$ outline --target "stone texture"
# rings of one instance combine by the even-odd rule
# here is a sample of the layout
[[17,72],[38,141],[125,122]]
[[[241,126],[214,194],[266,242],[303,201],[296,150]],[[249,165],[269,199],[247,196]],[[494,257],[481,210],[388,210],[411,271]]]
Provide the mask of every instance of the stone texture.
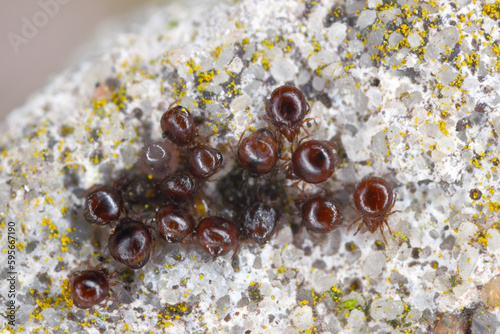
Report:
[[[6,255],[8,222],[16,222],[18,280],[16,300],[21,331],[111,333],[115,332],[220,333],[295,333],[302,331],[349,333],[349,326],[359,331],[390,332],[396,328],[425,334],[442,314],[458,315],[467,310],[465,322],[473,333],[493,333],[499,321],[497,309],[481,309],[482,290],[499,272],[498,182],[500,61],[497,3],[462,1],[457,5],[443,1],[425,3],[401,1],[391,3],[276,0],[209,1],[180,1],[164,6],[96,43],[88,54],[13,112],[0,128],[0,200],[2,257]],[[195,245],[186,253],[183,246],[168,246],[157,240],[155,256],[143,269],[133,272],[111,260],[105,267],[118,271],[117,280],[130,283],[130,289],[117,290],[122,306],[97,307],[90,313],[73,306],[67,285],[71,272],[99,263],[99,256],[109,256],[105,246],[109,230],[88,225],[82,217],[82,192],[93,185],[110,182],[132,167],[143,143],[161,138],[160,115],[177,99],[198,118],[200,136],[224,151],[226,166],[206,184],[206,193],[222,197],[226,178],[236,166],[228,144],[235,146],[244,130],[267,126],[264,102],[274,88],[287,82],[303,89],[317,124],[304,125],[314,139],[331,139],[339,148],[339,166],[333,178],[321,186],[339,200],[346,223],[323,239],[317,239],[300,230],[294,199],[319,191],[311,187],[284,187],[281,193],[283,218],[279,234],[265,247],[243,242],[235,258],[229,255],[214,260]],[[360,179],[370,173],[387,178],[398,197],[394,209],[399,211],[386,218],[393,233],[386,231],[387,245],[378,230],[373,234],[363,227],[357,235],[347,227],[359,216],[351,207],[352,191]],[[7,304],[7,272],[0,273],[0,304]],[[226,207],[208,206],[210,212],[237,215]],[[478,189],[482,195],[471,199],[472,189]],[[290,145],[284,144],[283,156],[289,155]]]

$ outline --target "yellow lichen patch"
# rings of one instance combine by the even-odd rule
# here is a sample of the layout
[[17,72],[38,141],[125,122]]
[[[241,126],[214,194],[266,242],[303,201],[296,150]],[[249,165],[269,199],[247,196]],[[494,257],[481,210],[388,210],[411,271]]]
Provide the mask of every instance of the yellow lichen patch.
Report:
[[266,56],[262,56],[261,61],[263,67],[265,71],[269,70],[270,66],[270,64],[269,60]]
[[274,47],[274,43],[268,40],[263,40],[262,43],[263,46],[270,49]]
[[67,205],[61,208],[61,214],[64,218],[67,214],[68,212],[68,207]]
[[122,84],[118,90],[113,92],[111,98],[112,102],[117,106],[117,108],[121,110],[122,109],[125,107],[125,103],[127,98],[126,94],[126,90],[124,86]]
[[215,61],[219,58],[219,56],[222,50],[222,47],[221,46],[217,46],[215,50],[211,52],[214,58],[214,62]]
[[494,213],[498,213],[500,208],[500,203],[498,202],[488,202],[487,205],[490,212]]
[[236,84],[235,81],[231,81],[227,87],[227,91],[225,91],[229,94],[237,95],[241,95],[242,93],[241,89],[236,88]]
[[487,3],[483,5],[483,15],[487,16],[493,19],[500,20],[500,1],[498,0],[494,2],[496,3]]
[[198,79],[199,85],[197,86],[197,90],[200,92],[204,91],[208,85],[209,82],[212,81],[215,75],[215,71],[214,70],[210,70],[212,71],[198,73]]
[[483,230],[478,233],[478,235],[477,242],[483,246],[484,248],[488,247],[488,239],[491,239],[491,235],[489,234],[488,234],[486,230]]
[[447,135],[449,134],[449,132],[446,128],[446,122],[439,120],[438,122],[440,131],[444,134]]
[[341,298],[343,293],[343,291],[336,287],[338,286],[334,285],[331,289],[327,291],[332,299],[333,299],[333,301],[337,303],[341,302]]
[[45,203],[47,204],[51,204],[55,206],[57,206],[57,205],[54,200],[54,199],[48,196],[45,199]]
[[215,72],[212,70],[207,72],[201,73],[198,74],[198,81],[199,83],[208,82],[212,81],[215,75]]
[[192,311],[183,303],[172,305],[167,304],[164,310],[157,315],[159,319],[157,323],[158,326],[162,326],[163,328],[172,326],[175,324],[171,321],[179,320],[183,316],[188,314]]
[[63,234],[61,238],[61,251],[64,252],[68,251],[68,246],[72,240],[65,234]]
[[292,268],[283,268],[283,266],[280,266],[277,270],[278,274],[284,273],[285,272],[289,270],[290,269]]
[[96,99],[92,100],[93,111],[97,113],[101,113],[103,109],[103,108],[107,103],[108,102],[106,98],[97,100]]
[[462,66],[466,66],[470,68],[479,66],[479,56],[477,53],[473,52],[470,54],[468,54],[464,52],[464,59],[461,63]]
[[34,296],[37,306],[30,315],[30,322],[34,319],[43,320],[43,317],[41,313],[44,309],[50,308],[61,307],[62,304],[62,310],[65,310],[67,308],[72,308],[73,302],[70,288],[68,279],[65,279],[61,285],[61,292],[53,295],[48,295],[51,287],[43,293],[46,295],[44,298],[40,298],[40,293],[32,288],[30,291],[33,296]]
[[186,95],[187,94],[186,87],[186,83],[184,79],[180,78],[179,77],[178,81],[172,83],[172,87],[174,94],[174,99],[180,99]]
[[459,73],[457,77],[450,83],[450,86],[454,86],[460,88],[462,84],[464,79],[464,75],[461,73]]

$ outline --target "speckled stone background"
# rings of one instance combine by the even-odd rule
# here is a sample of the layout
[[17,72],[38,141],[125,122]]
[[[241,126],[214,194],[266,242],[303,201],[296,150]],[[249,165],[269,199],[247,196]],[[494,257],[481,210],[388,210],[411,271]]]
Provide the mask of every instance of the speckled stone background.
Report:
[[[57,77],[27,104],[13,111],[0,130],[0,196],[2,265],[7,264],[7,222],[16,222],[18,283],[16,296],[18,332],[47,333],[356,333],[499,333],[500,249],[498,180],[500,116],[500,2],[458,1],[339,2],[327,1],[244,0],[240,1],[186,1],[168,5],[144,21],[127,27],[115,37],[100,41],[85,59]],[[230,255],[214,260],[195,246],[187,254],[185,245],[167,246],[158,239],[154,259],[134,273],[111,259],[106,267],[119,272],[117,279],[131,284],[114,287],[122,304],[83,310],[73,307],[67,284],[70,273],[98,263],[101,256],[108,257],[104,244],[109,230],[92,226],[82,219],[83,190],[112,180],[135,164],[136,154],[146,140],[162,138],[158,120],[169,104],[178,99],[201,119],[200,136],[213,134],[209,143],[223,150],[226,166],[206,186],[205,192],[217,198],[218,185],[234,167],[234,156],[226,143],[236,144],[242,131],[266,126],[264,100],[275,87],[288,82],[302,88],[311,106],[310,116],[318,122],[307,127],[313,138],[332,140],[340,149],[341,163],[333,178],[321,187],[333,193],[342,206],[345,224],[320,240],[296,229],[300,220],[292,200],[300,194],[295,187],[284,187],[283,198],[289,202],[278,236],[262,248],[244,241],[235,259]],[[396,211],[388,220],[394,234],[386,233],[388,244],[384,246],[380,232],[371,234],[364,227],[356,237],[347,228],[356,217],[350,199],[357,181],[370,173],[389,179],[397,194]],[[0,271],[0,305],[8,303],[7,271]],[[209,214],[232,214],[217,205],[207,208]],[[305,194],[319,191],[317,187],[305,187]]]

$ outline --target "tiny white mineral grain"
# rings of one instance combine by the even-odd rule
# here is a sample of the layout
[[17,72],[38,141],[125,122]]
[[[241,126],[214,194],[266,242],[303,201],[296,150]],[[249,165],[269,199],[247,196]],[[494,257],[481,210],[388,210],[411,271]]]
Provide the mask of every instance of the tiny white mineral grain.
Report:
[[381,298],[376,300],[372,303],[370,311],[370,315],[375,319],[380,320],[384,319],[385,320],[392,320],[396,318],[403,313],[404,309],[404,304],[399,300],[393,300]]
[[479,249],[466,245],[459,259],[458,267],[460,276],[463,280],[467,280],[471,275],[474,269],[479,258]]
[[312,308],[306,305],[305,306],[294,308],[296,309],[292,312],[290,316],[290,320],[294,327],[295,328],[300,331],[304,331],[311,328],[313,324],[314,323],[313,318]]
[[361,311],[357,309],[353,309],[349,314],[347,327],[352,330],[358,328],[362,327],[365,323],[365,314]]

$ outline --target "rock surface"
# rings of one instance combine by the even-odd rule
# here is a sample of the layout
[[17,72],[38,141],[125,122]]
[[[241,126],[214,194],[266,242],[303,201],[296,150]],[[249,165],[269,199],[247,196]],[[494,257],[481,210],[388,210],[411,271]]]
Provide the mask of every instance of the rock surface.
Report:
[[[244,0],[240,1],[180,1],[157,10],[142,22],[127,26],[115,36],[99,42],[86,58],[60,75],[23,106],[13,111],[0,130],[0,198],[2,258],[7,262],[9,225],[15,225],[17,286],[14,301],[18,308],[15,331],[62,333],[166,332],[171,333],[244,333],[431,332],[442,313],[466,319],[473,333],[498,333],[499,307],[483,309],[480,289],[500,272],[499,218],[500,94],[500,5],[498,1],[418,2],[402,0],[384,4],[374,1],[346,1]],[[340,150],[340,165],[331,180],[322,185],[341,203],[345,222],[342,227],[319,240],[297,230],[299,220],[292,200],[300,194],[295,187],[287,187],[282,197],[290,204],[277,237],[263,247],[244,242],[233,260],[230,254],[214,260],[196,246],[187,253],[184,246],[167,246],[157,239],[155,257],[142,269],[132,272],[111,259],[106,267],[118,271],[117,280],[130,283],[130,287],[115,287],[122,305],[82,310],[74,307],[67,285],[71,272],[97,265],[101,256],[107,257],[106,242],[108,230],[86,224],[82,214],[82,192],[95,184],[109,183],[133,166],[143,143],[161,138],[160,115],[177,99],[198,118],[200,136],[224,151],[226,166],[206,184],[207,193],[218,195],[234,162],[226,143],[236,144],[244,130],[265,127],[265,99],[275,87],[287,83],[300,87],[312,107],[309,114],[318,124],[305,125],[314,139],[331,139]],[[386,230],[387,246],[379,231],[372,234],[364,227],[355,237],[348,227],[357,216],[350,201],[355,185],[364,175],[373,174],[388,179],[397,194],[396,212],[387,219],[393,234]],[[9,286],[7,270],[0,272],[0,303],[7,306]],[[211,213],[232,215],[223,208],[213,206]],[[306,187],[305,193],[317,192],[317,188]]]

